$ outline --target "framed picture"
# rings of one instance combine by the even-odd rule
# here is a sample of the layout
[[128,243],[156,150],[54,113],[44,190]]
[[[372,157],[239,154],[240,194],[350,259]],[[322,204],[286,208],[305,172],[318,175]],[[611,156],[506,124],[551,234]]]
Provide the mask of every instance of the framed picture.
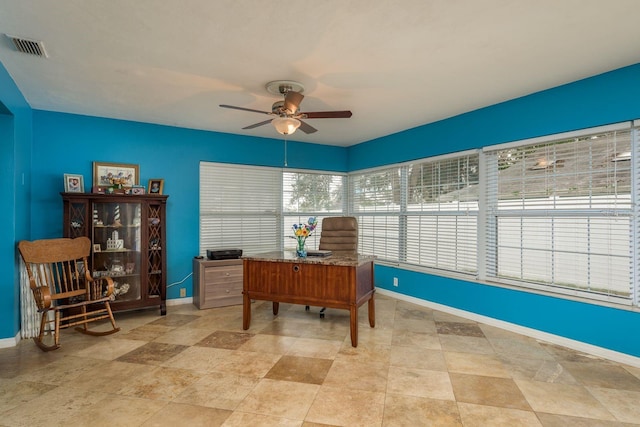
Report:
[[99,244],[94,244],[93,247],[93,251],[94,253],[99,252],[101,252],[101,245]]
[[160,195],[163,194],[164,179],[150,179],[148,183],[148,190],[149,194],[156,194]]
[[64,191],[67,192],[84,193],[84,188],[83,175],[71,174],[64,174]]
[[110,187],[117,185],[128,187],[139,184],[139,165],[131,164],[105,163],[101,162],[93,162],[93,187]]
[[128,274],[132,274],[135,270],[135,263],[127,263],[126,266],[125,273]]
[[135,185],[131,188],[131,194],[136,195],[145,194],[145,186]]

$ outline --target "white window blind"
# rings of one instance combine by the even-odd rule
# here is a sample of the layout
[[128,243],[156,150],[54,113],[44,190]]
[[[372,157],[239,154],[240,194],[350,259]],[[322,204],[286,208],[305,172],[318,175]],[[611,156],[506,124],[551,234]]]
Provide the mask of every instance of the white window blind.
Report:
[[329,216],[341,216],[346,214],[346,175],[330,173],[294,172],[283,172],[282,187],[283,201],[284,235],[284,249],[295,249],[296,241],[293,237],[292,224],[307,223],[310,217],[315,217],[318,221],[317,229],[306,241],[307,249],[317,249],[322,228],[322,218]]
[[632,286],[632,256],[630,239],[632,226],[631,130],[603,132],[486,152],[488,168],[488,221],[487,244],[487,274],[499,281],[513,281],[557,291],[563,289],[575,294],[608,299],[617,298],[630,299]]
[[374,255],[384,260],[470,273],[477,271],[478,160],[478,153],[473,153],[408,164],[392,168],[379,169],[365,173],[349,175],[353,202],[353,213],[359,217],[361,252]]
[[403,193],[400,167],[379,169],[365,173],[353,174],[349,175],[350,194],[352,198],[351,213],[358,218],[359,234],[359,252],[363,254],[376,255],[380,260],[400,261],[401,257],[400,226],[400,212],[402,204],[401,198]]
[[319,218],[318,230],[307,240],[307,248],[317,248],[321,229],[321,221],[324,216],[340,216],[345,214],[346,194],[346,175],[314,172],[292,172],[274,168],[204,162],[200,162],[200,254],[204,256],[208,248],[241,248],[244,254],[252,254],[269,251],[295,248],[295,240],[288,238],[293,235],[291,228],[294,223],[306,223],[311,216]]
[[200,162],[200,254],[205,255],[208,248],[241,248],[244,254],[250,254],[278,250],[282,243],[282,173],[280,169],[261,167]]
[[477,154],[463,156],[415,163],[408,166],[408,202],[406,210],[407,223],[406,252],[406,262],[419,265],[467,273],[477,272],[477,235],[479,158]]

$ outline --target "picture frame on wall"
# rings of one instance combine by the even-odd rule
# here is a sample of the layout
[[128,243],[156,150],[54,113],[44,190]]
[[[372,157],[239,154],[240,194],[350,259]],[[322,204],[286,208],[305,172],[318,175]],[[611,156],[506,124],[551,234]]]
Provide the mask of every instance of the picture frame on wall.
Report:
[[135,164],[109,163],[101,162],[93,162],[93,187],[103,188],[110,187],[117,185],[121,187],[131,187],[139,184],[139,165]]
[[68,174],[64,173],[64,191],[72,193],[84,193],[84,186],[83,175],[75,174]]
[[148,194],[152,194],[161,195],[163,194],[164,180],[165,179],[157,179],[153,178],[155,179],[150,179],[148,183]]

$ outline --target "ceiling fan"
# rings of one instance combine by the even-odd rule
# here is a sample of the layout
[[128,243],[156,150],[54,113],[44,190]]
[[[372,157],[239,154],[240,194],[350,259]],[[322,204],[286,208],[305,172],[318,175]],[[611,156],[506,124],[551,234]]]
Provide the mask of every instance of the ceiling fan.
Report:
[[271,112],[221,104],[220,107],[259,113],[274,116],[274,118],[247,126],[241,129],[252,129],[270,123],[272,123],[276,130],[283,135],[289,135],[295,132],[298,128],[307,134],[315,133],[318,130],[302,120],[308,119],[331,118],[351,118],[352,112],[347,110],[341,111],[307,112],[301,112],[299,108],[300,104],[304,97],[302,93],[304,90],[304,86],[298,82],[282,80],[267,83],[266,88],[269,93],[281,95],[285,98],[273,104]]

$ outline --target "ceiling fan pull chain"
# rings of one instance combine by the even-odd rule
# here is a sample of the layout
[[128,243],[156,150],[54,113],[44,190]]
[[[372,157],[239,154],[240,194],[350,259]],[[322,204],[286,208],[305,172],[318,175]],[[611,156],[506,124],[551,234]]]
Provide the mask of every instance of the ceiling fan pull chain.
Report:
[[287,162],[287,137],[285,134],[284,141],[284,165],[285,169],[288,165]]

